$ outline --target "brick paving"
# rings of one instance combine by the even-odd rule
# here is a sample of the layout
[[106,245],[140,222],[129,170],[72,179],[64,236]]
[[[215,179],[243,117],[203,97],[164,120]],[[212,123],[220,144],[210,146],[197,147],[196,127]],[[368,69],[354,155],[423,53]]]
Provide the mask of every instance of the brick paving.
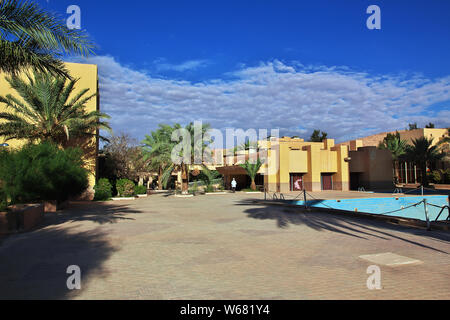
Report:
[[[306,212],[293,208],[270,206],[252,203],[251,199],[264,198],[262,194],[257,195],[237,193],[226,195],[199,196],[192,198],[178,198],[162,195],[155,195],[134,201],[95,203],[76,203],[60,214],[47,215],[44,227],[31,233],[17,234],[0,240],[0,299],[273,299],[450,299],[450,233],[442,231],[430,231],[393,225],[383,222],[326,213]],[[392,267],[380,266],[382,290],[368,290],[366,284],[368,262],[358,256],[388,252],[423,261],[421,264]],[[79,265],[82,273],[82,290],[69,291],[66,286],[66,268],[70,265]]]

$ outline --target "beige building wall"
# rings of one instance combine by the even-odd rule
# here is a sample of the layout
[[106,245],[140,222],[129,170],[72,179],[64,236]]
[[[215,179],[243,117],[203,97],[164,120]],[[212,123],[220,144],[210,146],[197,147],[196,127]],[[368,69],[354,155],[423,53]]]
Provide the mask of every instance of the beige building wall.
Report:
[[[400,137],[408,142],[408,144],[412,144],[412,140],[422,137],[433,138],[433,145],[435,145],[441,140],[445,137],[448,137],[448,130],[441,128],[420,128],[422,129],[408,130],[399,130]],[[392,131],[390,132],[385,132],[361,138],[354,140],[341,143],[338,145],[343,145],[348,146],[351,150],[355,150],[355,141],[360,141],[357,147],[364,147],[373,146],[377,147],[383,140],[387,135],[388,133],[395,134],[397,131]]]
[[[326,173],[332,175],[333,185],[333,189],[338,190],[349,190],[349,172],[347,160],[348,156],[348,150],[344,147],[334,147],[334,139],[328,139],[323,142],[306,142],[302,139],[283,137],[266,145],[268,153],[272,155],[269,165],[272,172],[265,176],[265,184],[270,192],[279,192],[286,193],[291,191],[290,180],[291,174],[302,174],[304,188],[309,191],[322,191],[322,174]],[[276,168],[277,164],[272,157],[277,157],[279,163],[277,171]]]

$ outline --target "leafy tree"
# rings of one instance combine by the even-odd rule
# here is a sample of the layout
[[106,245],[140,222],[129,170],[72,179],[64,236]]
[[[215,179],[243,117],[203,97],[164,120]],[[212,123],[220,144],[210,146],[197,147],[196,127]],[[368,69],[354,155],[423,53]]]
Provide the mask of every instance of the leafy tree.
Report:
[[49,141],[64,147],[68,146],[71,140],[96,137],[99,129],[111,130],[109,124],[102,120],[110,118],[107,114],[96,111],[87,112],[86,103],[96,96],[96,94],[87,95],[89,89],[84,89],[78,92],[74,92],[74,87],[78,80],[68,80],[62,76],[55,77],[51,75],[42,73],[34,73],[33,77],[27,73],[27,81],[18,76],[7,77],[7,81],[13,89],[17,92],[18,96],[8,95],[0,97],[0,102],[6,105],[6,112],[0,112],[0,119],[4,120],[0,125],[0,135],[8,139],[25,139],[31,142],[44,141]]
[[417,164],[421,170],[421,181],[424,186],[428,185],[427,173],[426,171],[428,166],[429,166],[436,161],[441,159],[444,157],[444,153],[439,152],[437,146],[433,146],[433,139],[429,139],[425,137],[421,137],[413,140],[412,145],[408,145],[406,152],[406,159]]
[[137,141],[133,139],[127,134],[122,133],[117,136],[114,136],[110,139],[109,143],[105,145],[102,151],[103,159],[101,163],[99,173],[101,177],[109,178],[110,180],[125,179],[136,180],[138,177],[140,172],[144,172],[148,171],[148,162],[141,148],[137,145]]
[[159,190],[163,189],[162,176],[164,171],[171,163],[171,152],[175,144],[171,140],[171,135],[174,129],[168,125],[164,125],[160,124],[158,129],[156,131],[152,131],[150,135],[146,135],[144,140],[140,143],[143,144],[143,150],[145,158],[149,161],[150,169],[158,171],[158,188]]
[[326,132],[322,132],[319,130],[314,130],[310,138],[310,142],[320,142],[324,141],[327,137],[327,133]]
[[417,123],[413,123],[408,125],[409,126],[409,130],[413,130],[418,129]]
[[63,55],[70,54],[87,56],[91,53],[94,46],[87,36],[85,32],[78,30],[72,30],[68,29],[64,21],[58,19],[42,9],[36,4],[30,1],[6,0],[0,0],[0,71],[5,73],[16,74],[22,70],[32,68],[39,71],[70,78],[68,73],[59,57]]
[[407,140],[402,140],[398,131],[394,134],[388,133],[387,135],[379,145],[379,149],[386,149],[391,152],[394,170],[395,179],[396,183],[399,179],[399,170],[398,166],[400,158],[406,154],[407,144]]
[[434,124],[430,122],[430,123],[425,126],[425,128],[435,128],[435,124]]
[[251,179],[251,188],[252,190],[256,190],[255,178],[256,178],[257,173],[263,164],[259,158],[258,157],[256,163],[251,163],[248,161],[244,162],[246,163],[244,164],[239,165],[246,170],[247,174]]

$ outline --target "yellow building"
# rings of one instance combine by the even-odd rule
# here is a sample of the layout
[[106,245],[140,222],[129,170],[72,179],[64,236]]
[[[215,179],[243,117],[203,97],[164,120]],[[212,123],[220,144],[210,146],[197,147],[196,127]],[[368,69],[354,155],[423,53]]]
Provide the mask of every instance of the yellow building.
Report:
[[[334,139],[327,139],[322,142],[306,142],[302,139],[285,137],[277,139],[272,139],[268,141],[259,141],[259,156],[265,163],[259,171],[259,182],[257,177],[256,183],[265,187],[267,191],[285,193],[299,191],[305,189],[309,191],[336,190],[349,191],[349,177],[348,148],[344,146],[334,146]],[[233,165],[226,165],[231,162],[225,159],[225,166],[216,168],[224,177],[225,186],[228,187],[234,177],[240,186],[247,185],[245,170],[238,165],[249,158],[248,154],[239,161],[239,155],[234,157]]]
[[[391,189],[395,187],[395,184],[420,184],[420,178],[421,174],[420,169],[413,163],[405,161],[400,161],[396,163],[397,171],[397,177],[393,166],[393,162],[391,154],[388,150],[381,150],[377,147],[389,133],[394,134],[398,131],[385,132],[342,143],[339,145],[348,147],[350,152],[349,155],[351,159],[350,166],[350,175],[351,189],[356,190],[363,186],[366,190],[381,189]],[[438,128],[423,128],[411,130],[399,130],[400,138],[411,145],[413,140],[424,137],[428,139],[433,139],[432,145],[436,145],[443,139],[449,136],[448,129]],[[447,161],[439,161],[431,165],[437,168],[445,169],[449,166]],[[448,144],[443,149],[448,151]]]
[[[66,63],[66,67],[72,77],[76,79],[79,79],[74,89],[74,93],[78,93],[80,90],[88,88],[89,90],[88,94],[97,93],[97,98],[94,98],[87,102],[87,112],[98,110],[100,107],[99,102],[98,77],[98,70],[96,65],[72,63]],[[74,141],[70,144],[83,148],[85,152],[85,163],[91,174],[89,176],[89,189],[85,196],[87,198],[93,198],[93,186],[95,185],[97,168],[98,142],[98,136],[88,141]],[[5,80],[5,75],[0,73],[0,95],[4,96],[10,94],[18,98],[20,97],[14,90],[10,88],[9,83]],[[12,140],[6,141],[0,136],[0,144],[6,142],[9,146],[9,148],[19,148],[24,145],[27,141],[19,140]],[[5,111],[6,107],[4,104],[0,104],[0,110],[1,112]]]

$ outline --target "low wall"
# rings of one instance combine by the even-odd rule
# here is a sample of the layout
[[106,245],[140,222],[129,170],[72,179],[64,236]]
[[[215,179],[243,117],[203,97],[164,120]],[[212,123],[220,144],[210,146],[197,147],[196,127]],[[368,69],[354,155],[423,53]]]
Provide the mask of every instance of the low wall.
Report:
[[33,229],[41,223],[43,219],[44,215],[44,204],[35,204],[33,205],[27,205],[11,206],[10,211],[6,212],[0,212],[0,234],[7,234],[18,231],[29,231]]

